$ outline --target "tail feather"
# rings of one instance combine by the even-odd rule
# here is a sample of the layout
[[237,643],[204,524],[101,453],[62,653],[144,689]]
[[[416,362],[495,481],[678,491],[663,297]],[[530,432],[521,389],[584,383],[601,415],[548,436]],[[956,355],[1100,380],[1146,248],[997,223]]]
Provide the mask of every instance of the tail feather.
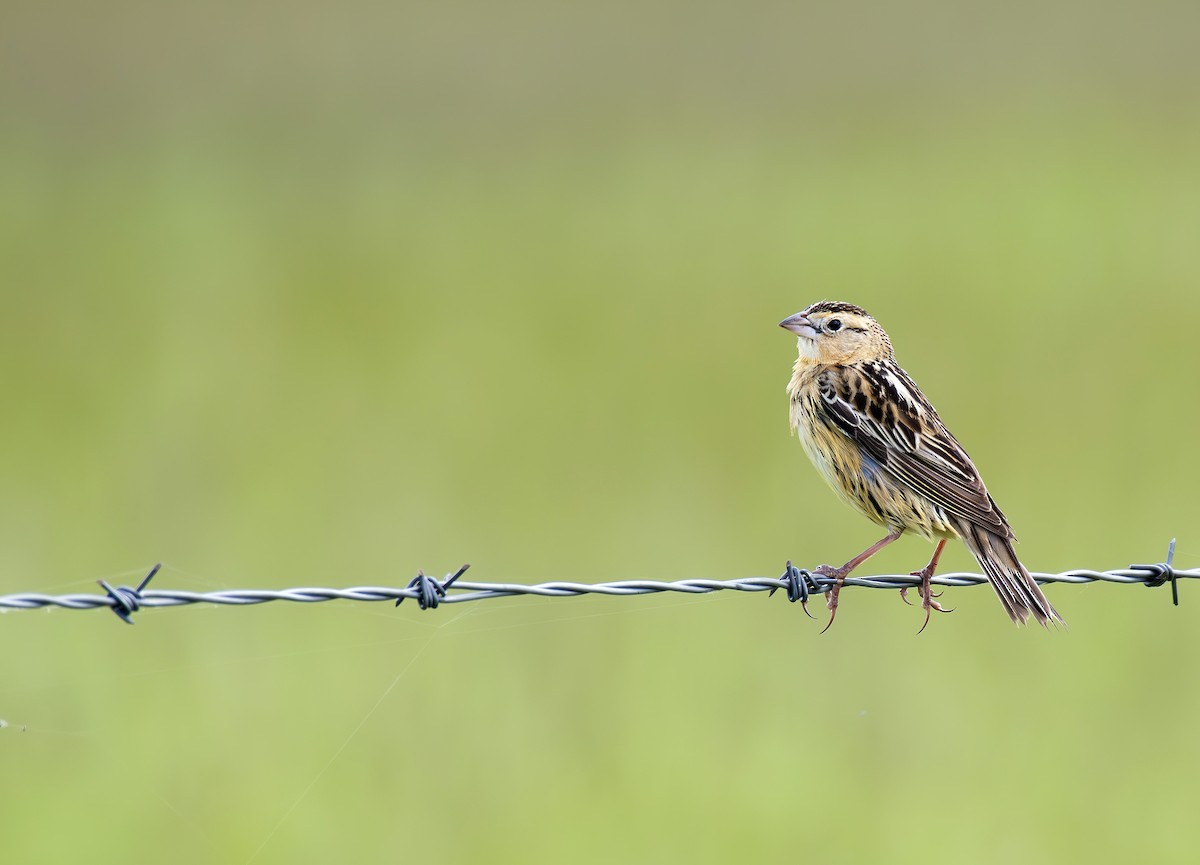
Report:
[[963,541],[979,562],[1010,618],[1018,625],[1024,624],[1031,616],[1044,627],[1051,621],[1063,622],[1061,617],[1049,602],[1036,582],[1017,558],[1011,539],[971,523],[961,523],[958,527]]

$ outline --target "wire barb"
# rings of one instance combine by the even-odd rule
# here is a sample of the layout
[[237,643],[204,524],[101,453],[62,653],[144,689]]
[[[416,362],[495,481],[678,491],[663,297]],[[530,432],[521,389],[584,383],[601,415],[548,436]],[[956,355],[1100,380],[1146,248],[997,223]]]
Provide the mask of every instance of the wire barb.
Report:
[[[453,575],[448,575],[440,582],[428,576],[420,568],[416,577],[405,588],[416,590],[416,599],[421,610],[436,608],[441,600],[447,596],[447,590],[452,587],[453,583],[469,569],[470,563],[462,565]],[[405,596],[401,596],[394,602],[397,607],[405,600]]]
[[128,624],[134,624],[132,614],[140,609],[142,598],[141,593],[161,568],[161,563],[156,563],[138,585],[136,589],[124,586],[114,588],[102,579],[96,582],[104,589],[112,602],[111,611]]
[[777,588],[784,588],[789,602],[793,603],[800,602],[804,612],[809,618],[813,618],[807,607],[807,602],[810,597],[810,584],[812,592],[821,592],[820,588],[812,574],[806,569],[797,569],[789,559],[786,563],[784,572],[780,578],[782,585],[769,590],[768,597],[773,596]]
[[1179,606],[1178,581],[1178,574],[1172,566],[1177,540],[1173,538],[1169,544],[1167,557],[1165,562],[1152,564],[1131,564],[1130,569],[1145,570],[1153,575],[1145,581],[1146,587],[1151,588],[1158,587],[1169,581],[1172,589],[1172,601],[1174,606]]

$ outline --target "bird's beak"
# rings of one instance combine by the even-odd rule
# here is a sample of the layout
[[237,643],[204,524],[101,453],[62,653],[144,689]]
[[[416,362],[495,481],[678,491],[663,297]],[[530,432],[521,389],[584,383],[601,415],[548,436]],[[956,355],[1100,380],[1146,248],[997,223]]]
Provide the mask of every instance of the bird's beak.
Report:
[[816,336],[817,332],[807,317],[802,313],[798,313],[779,322],[779,326],[796,334],[801,337],[813,340]]

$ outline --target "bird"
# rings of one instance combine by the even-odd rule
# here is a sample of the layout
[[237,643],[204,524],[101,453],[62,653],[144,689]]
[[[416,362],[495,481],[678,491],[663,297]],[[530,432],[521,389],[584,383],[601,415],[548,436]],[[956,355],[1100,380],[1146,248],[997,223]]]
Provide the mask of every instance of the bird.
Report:
[[787,387],[790,425],[816,468],[841,499],[887,531],[887,535],[839,567],[823,565],[813,571],[834,581],[825,594],[830,617],[822,633],[831,626],[837,613],[839,592],[847,576],[867,559],[909,531],[937,543],[928,565],[910,575],[921,578],[919,592],[927,626],[932,611],[949,612],[937,600],[930,583],[948,539],[960,538],[979,563],[1011,620],[1019,626],[1033,618],[1043,626],[1064,622],[1016,555],[1014,531],[986,488],[974,463],[940,418],[934,407],[897,361],[888,333],[860,306],[840,301],[820,301],[778,323],[797,337],[798,354]]

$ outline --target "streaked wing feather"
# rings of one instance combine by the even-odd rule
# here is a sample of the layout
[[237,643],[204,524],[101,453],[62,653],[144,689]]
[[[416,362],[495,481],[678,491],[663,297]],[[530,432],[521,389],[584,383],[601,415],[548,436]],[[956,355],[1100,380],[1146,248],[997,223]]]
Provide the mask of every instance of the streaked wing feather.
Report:
[[946,427],[914,382],[896,365],[876,362],[849,367],[831,367],[818,377],[822,403],[832,424],[853,441],[897,480],[915,490],[951,514],[1007,537],[1012,537],[1007,522],[990,497],[972,461]]

